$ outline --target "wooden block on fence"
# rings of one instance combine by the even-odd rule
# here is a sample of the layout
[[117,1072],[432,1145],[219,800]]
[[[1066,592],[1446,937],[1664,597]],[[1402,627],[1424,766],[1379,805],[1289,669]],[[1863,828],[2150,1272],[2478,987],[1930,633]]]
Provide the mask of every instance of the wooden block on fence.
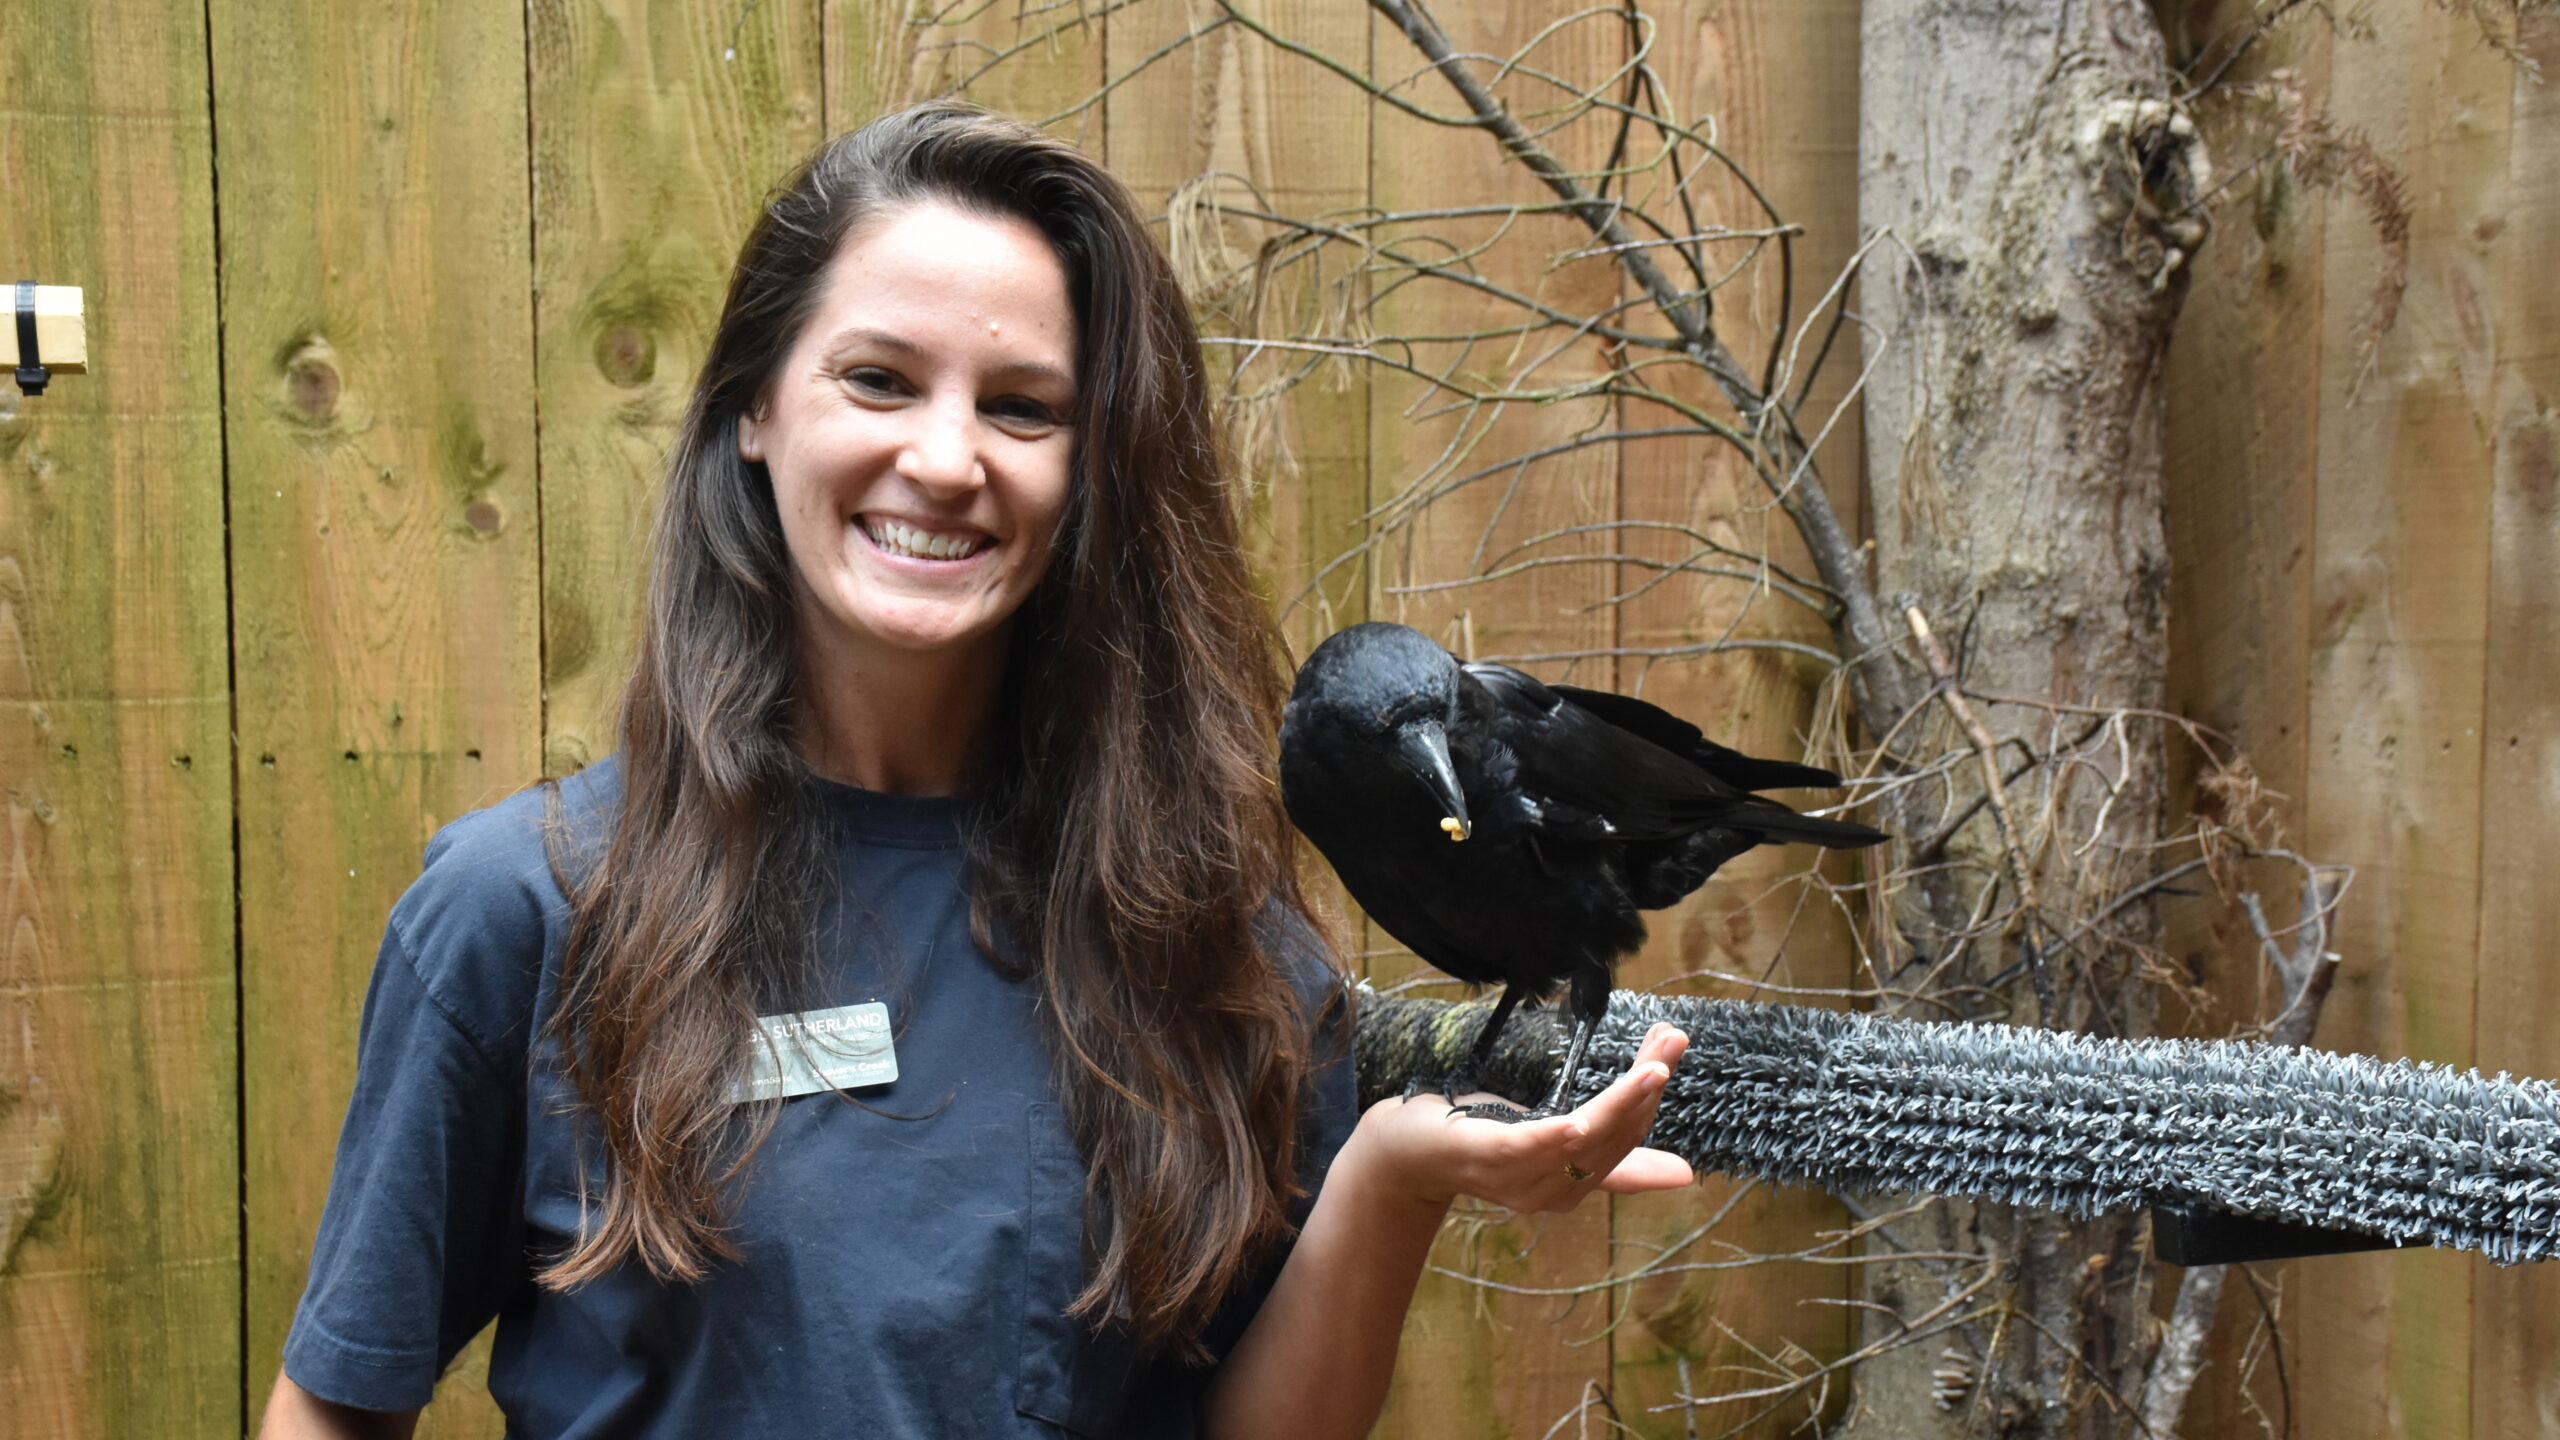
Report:
[[[79,287],[39,285],[34,290],[38,360],[54,373],[86,373],[88,366],[83,292]],[[15,282],[0,282],[0,304],[5,304],[8,313],[0,318],[0,366],[15,367],[19,362],[18,330],[15,321]]]

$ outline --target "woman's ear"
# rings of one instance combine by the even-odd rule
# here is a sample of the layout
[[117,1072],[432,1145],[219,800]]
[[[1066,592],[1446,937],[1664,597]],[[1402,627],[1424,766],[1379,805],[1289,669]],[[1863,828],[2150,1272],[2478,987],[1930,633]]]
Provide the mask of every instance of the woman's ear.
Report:
[[759,421],[753,410],[740,414],[736,427],[736,448],[741,459],[753,463],[760,463],[764,460]]

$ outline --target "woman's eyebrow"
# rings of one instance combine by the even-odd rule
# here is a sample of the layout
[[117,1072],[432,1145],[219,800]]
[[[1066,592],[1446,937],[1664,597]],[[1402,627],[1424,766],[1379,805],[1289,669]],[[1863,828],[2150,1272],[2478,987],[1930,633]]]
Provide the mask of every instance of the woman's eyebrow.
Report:
[[[825,353],[837,354],[857,343],[868,344],[909,356],[921,355],[924,348],[902,334],[870,327],[852,326],[837,332],[830,340]],[[1014,360],[998,366],[994,373],[1000,376],[1025,376],[1044,379],[1072,391],[1075,379],[1065,371],[1043,362],[1028,360]]]
[[921,346],[899,334],[875,328],[855,326],[841,330],[831,337],[827,349],[830,353],[843,350],[856,343],[867,343],[906,354],[921,354]]

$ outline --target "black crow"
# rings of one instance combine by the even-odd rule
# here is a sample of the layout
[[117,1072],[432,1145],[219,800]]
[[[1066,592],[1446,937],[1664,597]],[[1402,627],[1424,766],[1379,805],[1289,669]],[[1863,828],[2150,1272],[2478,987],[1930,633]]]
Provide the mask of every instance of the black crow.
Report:
[[1699,887],[1719,865],[1760,844],[1807,842],[1834,848],[1863,848],[1887,837],[1861,824],[1803,816],[1753,790],[1839,785],[1839,776],[1810,766],[1751,758],[1704,739],[1696,727],[1644,701],[1540,681],[1506,665],[1461,662],[1413,629],[1367,622],[1328,637],[1301,668],[1281,726],[1280,780],[1287,812],[1374,920],[1428,963],[1464,982],[1505,987],[1468,1060],[1443,1085],[1452,1098],[1473,1088],[1502,1028],[1519,1002],[1569,985],[1576,1030],[1554,1087],[1534,1112],[1485,1105],[1470,1112],[1512,1119],[1553,1114],[1567,1093],[1589,1037],[1605,1012],[1613,964],[1644,940],[1639,910],[1665,908]]

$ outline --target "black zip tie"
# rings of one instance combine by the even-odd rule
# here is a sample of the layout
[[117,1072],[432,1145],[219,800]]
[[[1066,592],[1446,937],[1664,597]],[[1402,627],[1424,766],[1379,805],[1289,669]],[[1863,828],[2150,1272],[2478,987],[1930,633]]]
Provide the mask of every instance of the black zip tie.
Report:
[[43,394],[50,377],[49,369],[41,363],[37,339],[35,301],[36,282],[23,280],[15,284],[15,302],[18,350],[15,380],[23,395],[38,396]]

